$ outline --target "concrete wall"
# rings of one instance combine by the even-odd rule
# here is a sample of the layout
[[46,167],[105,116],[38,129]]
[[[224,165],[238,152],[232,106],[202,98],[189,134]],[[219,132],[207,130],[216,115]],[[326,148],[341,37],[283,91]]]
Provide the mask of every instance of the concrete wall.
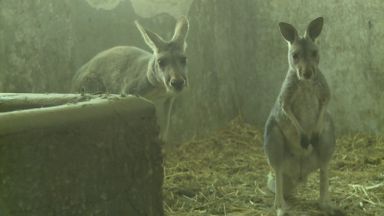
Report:
[[219,126],[241,113],[247,120],[262,127],[274,102],[287,69],[287,47],[278,30],[277,23],[283,21],[292,23],[302,32],[310,20],[320,15],[325,17],[325,26],[320,38],[321,67],[333,91],[330,109],[333,114],[339,132],[364,131],[380,133],[384,131],[384,116],[380,113],[384,106],[383,89],[384,75],[382,58],[384,49],[383,12],[384,2],[377,0],[360,1],[356,0],[345,0],[305,1],[297,0],[285,1],[273,0],[269,1],[253,0],[190,0],[181,1],[165,0],[120,0],[102,1],[92,0],[74,1],[66,0],[62,1],[46,0],[36,1],[0,0],[0,91],[37,92],[65,92],[68,88],[71,77],[79,66],[100,51],[116,45],[127,44],[134,45],[147,49],[132,21],[138,19],[147,27],[167,38],[171,36],[175,18],[181,14],[188,14],[191,24],[188,45],[189,64],[191,87],[176,103],[175,114],[172,118],[171,138],[177,140],[186,139],[196,134],[201,134]]

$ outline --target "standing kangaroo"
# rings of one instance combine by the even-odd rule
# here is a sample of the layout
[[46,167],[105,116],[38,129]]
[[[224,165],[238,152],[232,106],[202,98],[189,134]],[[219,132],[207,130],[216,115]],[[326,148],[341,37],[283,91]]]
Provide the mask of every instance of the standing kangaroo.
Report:
[[175,96],[188,86],[186,47],[186,39],[189,28],[189,23],[186,17],[181,17],[177,22],[173,36],[170,41],[166,41],[159,35],[144,28],[136,21],[135,23],[143,38],[146,44],[152,49],[153,54],[138,48],[130,46],[119,46],[103,51],[97,55],[79,69],[74,77],[72,84],[72,91],[83,91],[93,93],[101,93],[105,92],[119,94],[132,94],[144,97],[154,102],[158,111],[161,109],[165,117],[165,126],[161,134],[161,139],[166,140],[168,132],[171,112]]
[[330,115],[326,110],[328,104],[330,100],[330,90],[325,78],[319,69],[319,52],[315,42],[322,29],[324,18],[320,17],[310,22],[303,37],[299,36],[296,29],[288,23],[279,23],[280,31],[283,37],[288,43],[288,55],[289,69],[276,102],[266,123],[264,138],[264,149],[270,165],[274,169],[275,178],[269,176],[267,187],[275,193],[274,205],[278,216],[286,214],[288,207],[284,199],[291,195],[298,183],[305,182],[306,178],[310,173],[320,169],[320,195],[319,204],[321,209],[329,215],[339,215],[339,210],[331,206],[328,189],[329,184],[328,165],[334,151],[335,143],[334,125]]

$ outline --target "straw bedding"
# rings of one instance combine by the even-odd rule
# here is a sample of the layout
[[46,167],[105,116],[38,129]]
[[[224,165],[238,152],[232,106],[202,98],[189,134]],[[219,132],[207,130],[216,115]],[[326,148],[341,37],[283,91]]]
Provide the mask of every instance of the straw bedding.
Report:
[[[164,206],[166,215],[175,216],[196,216],[200,215],[209,216],[217,215],[236,216],[274,215],[273,204],[274,196],[266,187],[267,174],[270,170],[262,146],[263,139],[262,130],[245,123],[240,118],[236,118],[224,128],[199,139],[194,139],[182,144],[178,148],[168,152],[165,156]],[[332,199],[335,205],[339,207],[348,215],[384,215],[384,137],[365,134],[352,134],[340,136],[337,140],[337,147],[330,168],[330,189]],[[288,200],[292,215],[322,215],[317,206],[316,202],[319,195],[319,175],[316,171],[308,179],[308,183],[299,186],[295,197]]]

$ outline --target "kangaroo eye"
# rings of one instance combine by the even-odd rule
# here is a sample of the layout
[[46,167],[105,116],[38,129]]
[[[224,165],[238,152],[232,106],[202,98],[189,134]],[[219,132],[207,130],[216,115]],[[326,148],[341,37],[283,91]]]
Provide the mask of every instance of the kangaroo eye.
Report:
[[166,61],[162,59],[158,59],[157,62],[160,68],[164,68],[166,65]]
[[316,50],[311,52],[313,53],[311,54],[313,58],[317,57],[318,53]]
[[187,57],[184,56],[180,58],[180,62],[182,65],[186,65],[187,61]]

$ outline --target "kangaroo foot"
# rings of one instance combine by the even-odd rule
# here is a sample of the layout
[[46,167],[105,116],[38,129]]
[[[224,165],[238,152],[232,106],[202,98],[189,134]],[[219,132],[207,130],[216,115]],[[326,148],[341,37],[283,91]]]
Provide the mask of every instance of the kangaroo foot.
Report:
[[325,215],[330,216],[346,216],[346,213],[341,209],[337,207],[333,206],[329,204],[323,204],[325,203],[321,204],[320,202],[319,206],[322,211],[323,211]]

